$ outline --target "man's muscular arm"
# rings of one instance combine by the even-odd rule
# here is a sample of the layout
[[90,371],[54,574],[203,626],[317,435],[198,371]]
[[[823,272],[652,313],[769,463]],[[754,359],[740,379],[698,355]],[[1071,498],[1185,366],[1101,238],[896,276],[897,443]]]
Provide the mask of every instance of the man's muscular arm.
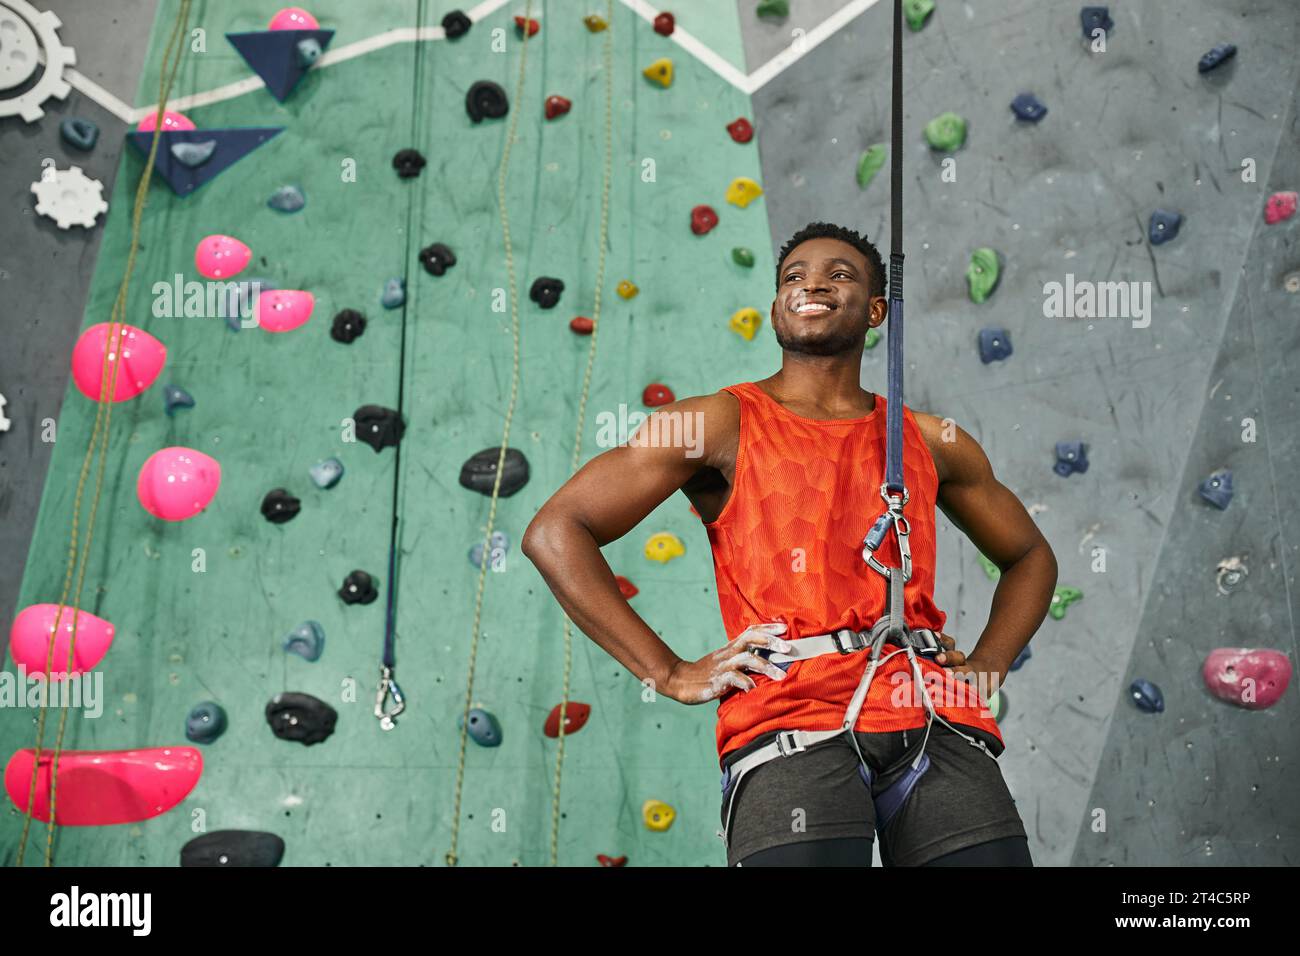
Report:
[[1027,645],[1048,612],[1057,578],[1057,563],[1052,549],[1018,498],[996,478],[981,446],[964,430],[954,425],[956,437],[944,442],[944,423],[932,415],[915,415],[934,454],[939,480],[937,505],[984,555],[1001,569],[987,624],[974,648],[954,670],[995,673],[998,686],[1021,651]]

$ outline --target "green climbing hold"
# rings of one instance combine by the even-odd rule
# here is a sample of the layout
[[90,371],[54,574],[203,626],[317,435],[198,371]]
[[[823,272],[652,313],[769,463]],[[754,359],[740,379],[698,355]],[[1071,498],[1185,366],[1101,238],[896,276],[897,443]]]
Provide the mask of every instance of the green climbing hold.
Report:
[[1059,620],[1063,619],[1068,605],[1080,600],[1083,596],[1080,590],[1068,587],[1060,587],[1055,590],[1048,612],[1052,618]]
[[874,328],[869,328],[865,334],[864,350],[874,349],[881,339],[881,334]]
[[904,16],[911,30],[920,31],[935,8],[934,0],[903,0],[903,8]]
[[947,112],[936,117],[925,126],[925,136],[931,148],[942,151],[952,151],[961,147],[965,141],[967,128],[965,120],[953,112]]
[[997,287],[1000,277],[1000,267],[997,252],[988,247],[981,247],[972,252],[967,274],[971,300],[977,304],[985,302]]
[[999,579],[1001,572],[997,565],[981,553],[978,553],[979,561],[989,579],[995,581]]
[[762,17],[766,16],[771,17],[783,17],[788,16],[789,9],[787,0],[764,0],[758,4],[756,12],[758,16]]
[[749,249],[744,247],[734,247],[731,252],[732,259],[736,264],[746,268],[753,268],[755,260],[753,252]]
[[877,173],[883,166],[887,157],[886,147],[882,144],[875,144],[866,150],[862,155],[858,163],[856,176],[859,187],[865,189]]
[[1002,690],[997,690],[987,699],[988,707],[992,714],[994,721],[1000,723],[1001,718],[1006,714],[1008,709],[1006,700],[1003,695]]

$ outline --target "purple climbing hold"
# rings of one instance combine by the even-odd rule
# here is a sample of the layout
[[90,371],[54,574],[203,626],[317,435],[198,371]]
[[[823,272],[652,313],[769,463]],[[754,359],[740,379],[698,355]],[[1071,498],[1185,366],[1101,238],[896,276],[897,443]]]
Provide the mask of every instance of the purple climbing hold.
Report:
[[1063,477],[1067,477],[1072,474],[1086,472],[1089,464],[1086,455],[1086,445],[1080,441],[1072,441],[1068,442],[1058,442],[1055,447],[1057,461],[1054,466],[1054,472]]
[[1004,359],[1011,355],[1013,350],[1007,330],[1000,328],[986,328],[979,331],[978,345],[981,361],[986,364]]
[[1021,93],[1015,97],[1011,103],[1010,107],[1018,119],[1035,123],[1041,120],[1048,112],[1048,108],[1031,93]]
[[1163,695],[1159,687],[1148,680],[1136,678],[1129,687],[1131,697],[1138,708],[1147,713],[1158,713],[1164,711],[1164,702]]
[[1215,69],[1236,55],[1237,47],[1232,44],[1219,44],[1203,55],[1198,62],[1198,72],[1205,73]]
[[1183,218],[1180,213],[1158,209],[1151,214],[1148,231],[1149,239],[1152,245],[1159,245],[1172,240],[1178,235]]
[[1109,8],[1105,6],[1084,6],[1080,12],[1081,23],[1084,39],[1092,40],[1094,33],[1098,28],[1108,34],[1110,30],[1114,28],[1114,23],[1109,14]]
[[1226,510],[1233,496],[1233,489],[1232,472],[1228,469],[1220,469],[1210,475],[1199,484],[1198,490],[1202,498],[1212,505],[1221,510]]

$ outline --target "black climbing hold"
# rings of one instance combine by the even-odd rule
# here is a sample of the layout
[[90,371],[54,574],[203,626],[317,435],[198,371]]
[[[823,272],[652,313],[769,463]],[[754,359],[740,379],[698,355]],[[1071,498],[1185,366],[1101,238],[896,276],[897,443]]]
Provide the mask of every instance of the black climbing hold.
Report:
[[1151,214],[1148,231],[1149,239],[1152,245],[1159,245],[1169,241],[1177,236],[1183,219],[1182,215],[1176,212],[1157,209]]
[[485,118],[500,118],[507,114],[509,106],[505,91],[502,87],[492,81],[482,80],[474,83],[469,89],[466,99],[466,110],[472,121],[477,124]]
[[1114,28],[1114,23],[1109,14],[1108,6],[1084,6],[1080,12],[1083,35],[1085,39],[1092,39],[1095,30],[1100,29],[1107,33]]
[[1164,712],[1164,702],[1162,693],[1159,687],[1148,680],[1137,677],[1130,686],[1130,694],[1136,706],[1141,710],[1147,713],[1153,713]]
[[276,695],[265,707],[265,716],[274,734],[281,739],[300,742],[308,746],[321,742],[332,734],[339,714],[330,705],[309,694],[294,692],[286,692]]
[[530,289],[529,298],[544,309],[552,308],[559,302],[564,286],[563,281],[557,278],[542,276],[535,280]]
[[185,844],[180,853],[180,866],[185,867],[275,867],[279,865],[285,850],[284,841],[278,836],[268,832],[239,830],[221,830],[200,835]]
[[357,409],[353,416],[356,437],[372,447],[377,453],[387,446],[396,446],[404,435],[405,424],[398,412],[392,409],[375,405],[366,405]]
[[1032,653],[1029,646],[1025,646],[1010,665],[1009,671],[1017,671],[1032,655]]
[[344,602],[348,604],[370,604],[375,600],[378,594],[373,579],[367,572],[357,569],[348,575],[338,593]]
[[1198,72],[1203,73],[1209,72],[1235,56],[1238,48],[1232,44],[1221,44],[1215,46],[1201,57],[1198,63]]
[[261,513],[267,520],[277,524],[287,522],[297,515],[301,507],[300,500],[290,494],[286,489],[278,488],[267,493],[263,500],[261,507]]
[[468,16],[458,9],[450,12],[443,19],[441,24],[448,39],[456,39],[466,34],[472,26],[472,22]]
[[408,148],[401,150],[393,156],[392,164],[401,179],[417,177],[426,164],[426,160],[417,150]]
[[334,317],[330,333],[334,340],[344,344],[349,344],[364,333],[366,325],[366,319],[362,314],[355,310],[349,308],[342,310]]
[[1198,487],[1199,492],[1203,499],[1221,510],[1226,510],[1233,496],[1233,483],[1232,472],[1228,469],[1222,469],[1213,473],[1201,482]]
[[442,243],[435,243],[423,249],[419,255],[419,260],[427,272],[436,276],[442,276],[447,269],[455,265],[457,260],[451,249]]
[[1006,358],[1011,355],[1013,350],[1008,331],[1001,328],[986,328],[979,331],[978,345],[981,361],[986,364]]
[[183,389],[177,386],[169,384],[164,386],[163,395],[166,414],[170,417],[177,408],[195,408],[195,401],[191,395]]
[[220,705],[212,701],[204,701],[192,708],[187,716],[186,723],[186,738],[193,742],[206,744],[214,742],[227,728],[227,715]]
[[1036,123],[1042,119],[1048,112],[1047,107],[1031,93],[1021,93],[1015,97],[1009,106],[1019,119]]
[[325,637],[322,625],[318,621],[310,620],[304,622],[286,635],[282,642],[283,649],[287,652],[293,653],[311,662],[317,661],[323,652]]
[[170,147],[171,154],[180,164],[189,168],[196,168],[204,164],[211,158],[217,147],[216,139],[200,142],[174,142]]
[[[496,479],[496,468],[500,453],[500,447],[483,450],[469,458],[463,465],[459,477],[460,486],[491,496]],[[509,497],[525,485],[529,477],[529,467],[527,459],[518,449],[507,447],[498,495],[502,497]]]
[[99,133],[97,125],[90,120],[76,117],[70,117],[61,121],[60,128],[61,137],[70,145],[79,150],[88,151],[92,149],[96,143]]
[[1086,455],[1086,446],[1080,441],[1072,441],[1068,442],[1058,442],[1055,447],[1057,461],[1054,466],[1054,472],[1063,477],[1067,477],[1072,474],[1086,472],[1089,464]]

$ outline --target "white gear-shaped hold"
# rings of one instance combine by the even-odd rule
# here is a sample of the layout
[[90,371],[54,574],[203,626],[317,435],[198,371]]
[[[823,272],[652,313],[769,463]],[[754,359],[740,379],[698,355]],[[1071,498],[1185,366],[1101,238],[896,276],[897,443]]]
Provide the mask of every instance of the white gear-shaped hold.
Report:
[[0,432],[7,432],[10,428],[11,424],[11,420],[5,416],[4,411],[7,401],[4,395],[0,393]]
[[54,220],[62,230],[75,224],[88,228],[94,227],[98,215],[107,211],[108,205],[102,197],[102,183],[98,180],[86,177],[80,167],[72,166],[65,170],[48,168],[41,181],[31,184],[31,190],[37,197],[36,212]]
[[76,50],[61,43],[57,31],[61,24],[60,18],[51,11],[38,11],[25,0],[0,0],[0,64],[0,89],[23,82],[34,73],[35,62],[28,63],[25,57],[36,52],[30,48],[29,35],[34,34],[39,41],[40,52],[44,59],[44,69],[39,79],[29,90],[16,96],[0,99],[0,118],[17,115],[30,124],[44,116],[43,102],[51,98],[62,100],[70,93],[71,86],[64,78],[64,68],[76,64]]

